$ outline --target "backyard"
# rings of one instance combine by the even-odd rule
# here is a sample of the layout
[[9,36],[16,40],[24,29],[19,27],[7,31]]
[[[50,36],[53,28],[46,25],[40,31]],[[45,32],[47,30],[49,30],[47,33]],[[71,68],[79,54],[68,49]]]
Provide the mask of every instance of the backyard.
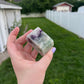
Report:
[[[78,36],[66,30],[50,21],[44,18],[23,18],[22,21],[22,26],[20,30],[20,32],[18,36],[18,37],[23,34],[24,29],[25,31],[25,27],[28,23],[28,30],[31,29],[33,29],[39,26],[44,31],[54,40],[55,45],[54,45],[56,48],[57,49],[53,57],[53,59],[50,65],[47,70],[45,79],[44,84],[84,84],[84,45],[83,47],[84,43],[84,39],[79,38]],[[0,66],[0,84],[16,84],[17,81],[15,76],[9,57],[7,60],[3,62]],[[42,56],[38,55],[37,59],[38,61],[41,57]]]

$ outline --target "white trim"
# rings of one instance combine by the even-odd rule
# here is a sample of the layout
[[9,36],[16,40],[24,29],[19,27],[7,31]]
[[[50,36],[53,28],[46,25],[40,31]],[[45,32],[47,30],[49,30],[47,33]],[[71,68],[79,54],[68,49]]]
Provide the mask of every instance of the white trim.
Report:
[[0,4],[0,8],[3,9],[22,9],[22,7],[9,5]]

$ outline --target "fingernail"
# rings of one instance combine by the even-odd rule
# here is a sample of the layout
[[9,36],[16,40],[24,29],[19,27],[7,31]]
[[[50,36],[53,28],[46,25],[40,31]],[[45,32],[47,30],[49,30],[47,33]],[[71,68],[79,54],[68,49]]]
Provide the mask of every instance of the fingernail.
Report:
[[19,27],[16,27],[14,28],[19,30]]
[[52,51],[54,54],[56,50],[55,46],[52,50]]

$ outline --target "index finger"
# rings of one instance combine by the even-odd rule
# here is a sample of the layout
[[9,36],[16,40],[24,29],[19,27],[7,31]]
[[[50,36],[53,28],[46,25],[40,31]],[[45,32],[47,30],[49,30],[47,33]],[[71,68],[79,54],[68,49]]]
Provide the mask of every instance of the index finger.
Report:
[[17,39],[16,42],[22,45],[25,44],[26,40],[26,36],[33,31],[32,29],[30,30],[26,33]]

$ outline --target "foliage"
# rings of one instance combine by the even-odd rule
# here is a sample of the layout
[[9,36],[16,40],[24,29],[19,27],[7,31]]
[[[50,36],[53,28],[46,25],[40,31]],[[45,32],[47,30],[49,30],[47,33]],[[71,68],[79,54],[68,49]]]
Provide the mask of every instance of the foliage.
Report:
[[74,5],[73,10],[73,11],[77,11],[78,7],[84,5],[84,0],[79,1],[77,0],[22,0],[19,2],[11,2],[14,3],[22,7],[23,9],[22,8],[22,13],[27,14],[33,12],[40,12],[40,13],[44,12],[48,9],[52,9],[53,8],[53,4],[54,5],[61,2],[67,2],[73,5]]
[[12,1],[11,3],[13,3],[22,7],[23,9],[22,8],[22,13],[27,14],[28,14],[32,12],[40,12],[40,13],[44,12],[48,9],[52,9],[53,8],[53,4],[54,5],[61,2],[67,2],[73,5],[74,5],[72,12],[73,11],[77,11],[78,7],[82,6],[83,4],[84,6],[84,0],[21,0],[20,2],[16,2]]
[[49,2],[48,0],[23,0],[20,2],[15,4],[21,5],[19,6],[22,6],[23,10],[22,8],[22,13],[27,13],[25,14],[32,12],[40,12],[40,13],[44,12],[47,8],[50,9]]
[[[28,24],[28,30],[31,29],[33,29],[37,27],[38,26],[42,28],[42,30],[46,32],[54,41],[55,45],[54,45],[57,49],[57,50],[54,55],[53,58],[53,59],[50,65],[47,70],[45,79],[44,84],[84,84],[84,39],[81,39],[76,35],[66,30],[59,26],[44,18],[24,18],[22,19],[23,21],[22,26],[20,30],[19,36],[23,34],[23,32],[25,29],[25,25]],[[2,63],[2,65],[0,67],[0,84],[16,84],[16,78],[13,70],[12,67],[10,60],[11,59],[9,59]],[[41,58],[40,54],[39,56],[38,54],[37,60]]]
[[[14,2],[15,4],[22,6],[23,9],[22,9],[22,13],[26,13],[26,14],[31,12],[40,12],[41,13],[46,11],[46,9],[52,9],[53,5],[54,5],[65,0],[22,0],[21,2],[17,2],[17,3]],[[74,1],[74,0],[66,0],[67,2],[71,2]],[[77,1],[75,0],[75,1]]]
[[77,11],[80,6],[84,6],[84,1],[80,1],[78,2],[73,2],[73,4],[74,6],[72,11]]

